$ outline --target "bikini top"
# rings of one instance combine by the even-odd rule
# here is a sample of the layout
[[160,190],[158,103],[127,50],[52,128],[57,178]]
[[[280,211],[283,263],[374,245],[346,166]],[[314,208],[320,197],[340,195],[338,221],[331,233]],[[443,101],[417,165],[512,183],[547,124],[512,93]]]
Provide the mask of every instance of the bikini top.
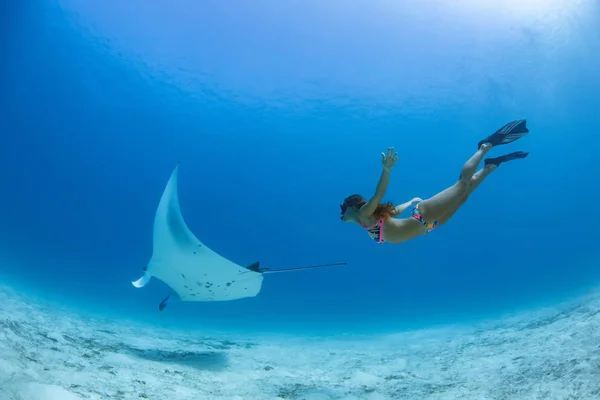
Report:
[[370,237],[378,243],[383,243],[382,235],[382,231],[384,223],[384,219],[380,218],[376,223],[369,227],[365,226],[361,220],[361,224],[365,230],[366,230]]

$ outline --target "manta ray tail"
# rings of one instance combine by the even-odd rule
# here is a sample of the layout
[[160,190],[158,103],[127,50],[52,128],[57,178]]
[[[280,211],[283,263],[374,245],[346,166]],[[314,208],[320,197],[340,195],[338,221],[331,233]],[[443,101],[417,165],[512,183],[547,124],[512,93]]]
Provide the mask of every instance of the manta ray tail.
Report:
[[247,269],[264,274],[277,273],[287,272],[301,270],[319,268],[332,266],[336,266],[347,265],[347,262],[333,263],[316,265],[299,267],[288,268],[280,269],[259,269],[259,263],[257,262],[246,268]]

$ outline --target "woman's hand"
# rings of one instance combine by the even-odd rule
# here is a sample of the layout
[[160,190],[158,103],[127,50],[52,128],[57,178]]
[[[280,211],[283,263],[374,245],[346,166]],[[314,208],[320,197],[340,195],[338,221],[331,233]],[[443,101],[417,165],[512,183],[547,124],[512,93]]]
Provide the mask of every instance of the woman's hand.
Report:
[[388,147],[387,156],[386,154],[382,152],[382,161],[383,169],[389,172],[391,169],[395,164],[398,159],[398,155],[394,152],[394,148],[390,147],[389,149]]

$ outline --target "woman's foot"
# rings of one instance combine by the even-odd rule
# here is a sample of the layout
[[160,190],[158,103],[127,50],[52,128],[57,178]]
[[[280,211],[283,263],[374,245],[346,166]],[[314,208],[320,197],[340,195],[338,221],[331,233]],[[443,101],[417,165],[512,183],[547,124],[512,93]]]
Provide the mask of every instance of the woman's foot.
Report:
[[482,143],[479,148],[481,150],[487,153],[487,151],[488,151],[493,147],[491,143],[487,143],[486,141],[486,143]]

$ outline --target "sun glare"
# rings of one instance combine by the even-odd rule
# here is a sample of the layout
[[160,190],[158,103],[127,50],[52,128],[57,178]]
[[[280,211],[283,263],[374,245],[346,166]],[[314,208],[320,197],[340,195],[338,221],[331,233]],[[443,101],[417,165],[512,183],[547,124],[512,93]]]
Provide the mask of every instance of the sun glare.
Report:
[[539,14],[553,14],[569,6],[575,6],[578,1],[554,0],[458,0],[452,3],[456,6],[468,7],[473,11],[478,11],[483,13],[487,16],[496,15],[511,15],[516,18],[529,17]]

